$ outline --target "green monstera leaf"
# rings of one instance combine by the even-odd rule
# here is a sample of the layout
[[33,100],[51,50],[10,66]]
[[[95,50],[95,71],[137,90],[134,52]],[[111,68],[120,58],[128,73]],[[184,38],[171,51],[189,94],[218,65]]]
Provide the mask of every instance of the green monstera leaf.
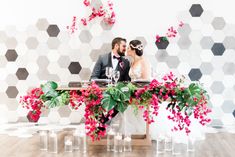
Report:
[[133,84],[129,83],[130,84],[118,83],[115,87],[109,86],[107,90],[105,91],[104,92],[103,96],[104,96],[101,102],[103,108],[107,111],[109,111],[114,108],[120,112],[124,112],[127,109],[129,101],[131,96],[134,92],[136,88]]
[[44,94],[40,97],[43,101],[45,106],[47,106],[49,108],[53,108],[59,106],[67,105],[69,102],[69,92],[67,91],[56,91],[57,87],[58,87],[57,83],[52,81],[48,81],[48,82],[42,85],[41,86],[42,90]]

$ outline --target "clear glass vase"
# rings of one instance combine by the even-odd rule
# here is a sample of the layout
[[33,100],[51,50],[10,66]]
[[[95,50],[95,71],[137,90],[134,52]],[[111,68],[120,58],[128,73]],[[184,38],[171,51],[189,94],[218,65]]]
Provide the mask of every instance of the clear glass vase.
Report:
[[40,150],[46,150],[47,152],[48,148],[48,131],[44,130],[40,130],[39,132],[40,140]]
[[161,154],[164,153],[165,147],[165,141],[164,137],[160,135],[157,139],[157,143],[156,150],[157,154]]
[[69,135],[67,136],[65,136],[64,139],[64,151],[67,152],[73,152],[73,137]]
[[51,131],[49,134],[49,152],[54,153],[58,153],[58,140],[57,133],[55,131]]
[[111,126],[108,130],[107,135],[107,151],[114,151],[114,139],[115,133],[113,128]]
[[117,133],[116,135],[115,133],[114,140],[114,152],[123,152],[123,146],[122,133]]
[[131,152],[132,150],[132,145],[131,141],[132,143],[131,134],[125,134],[123,142],[124,144],[123,143],[124,147],[124,151],[127,152]]

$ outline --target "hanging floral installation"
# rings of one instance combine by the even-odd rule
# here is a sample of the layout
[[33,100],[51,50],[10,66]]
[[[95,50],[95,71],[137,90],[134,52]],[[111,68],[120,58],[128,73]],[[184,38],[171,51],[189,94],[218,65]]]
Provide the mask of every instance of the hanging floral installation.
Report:
[[180,22],[177,27],[178,28],[174,28],[172,25],[169,29],[168,27],[168,30],[164,36],[161,36],[157,34],[156,37],[156,41],[155,42],[156,44],[161,42],[164,41],[162,42],[166,41],[169,41],[170,38],[175,38],[177,34],[177,31],[176,31],[179,27],[183,27],[184,24],[181,20]]
[[[113,2],[110,0],[106,0],[102,2],[103,4],[98,8],[93,7],[91,4],[92,4],[92,0],[84,0],[83,3],[87,8],[91,9],[91,14],[87,17],[81,18],[80,22],[85,26],[87,26],[89,22],[90,22],[96,18],[102,18],[103,21],[108,25],[112,26],[115,22],[115,13],[113,9]],[[72,34],[78,29],[77,26],[77,17],[75,16],[73,16],[72,23],[70,26],[67,26],[67,30]]]
[[113,2],[112,2],[109,0],[105,3],[106,2],[102,2],[105,4],[101,6],[97,9],[91,6],[91,0],[84,0],[84,2],[83,2],[86,7],[90,7],[92,11],[92,13],[86,18],[82,18],[81,21],[84,26],[86,26],[86,25],[97,17],[102,17],[104,22],[109,25],[113,25],[115,22],[115,13],[113,9]]
[[129,105],[134,108],[134,112],[139,110],[143,111],[143,117],[146,122],[150,124],[155,122],[153,118],[158,116],[160,106],[165,105],[161,102],[167,102],[167,105],[163,107],[169,112],[167,118],[175,124],[171,131],[182,131],[184,130],[187,135],[190,134],[190,128],[191,122],[190,117],[197,119],[200,124],[203,125],[210,123],[211,119],[207,115],[212,111],[207,106],[209,99],[209,97],[206,91],[200,83],[190,83],[188,87],[184,86],[184,78],[177,78],[171,73],[169,73],[160,80],[153,79],[150,83],[142,87],[137,88],[137,86],[131,83],[119,83],[115,86],[109,86],[105,89],[101,89],[94,81],[87,88],[83,88],[76,90],[57,90],[57,83],[50,81],[38,88],[33,89],[27,93],[27,95],[20,97],[20,103],[29,110],[28,119],[35,122],[40,118],[41,110],[43,108],[53,108],[68,105],[75,110],[79,110],[80,105],[85,105],[85,124],[86,134],[94,141],[100,139],[106,135],[107,122],[117,115],[119,112],[123,114]]
[[75,16],[73,16],[72,22],[71,26],[67,26],[67,30],[70,31],[68,32],[72,34],[75,33],[76,30],[78,30],[77,21],[77,17]]

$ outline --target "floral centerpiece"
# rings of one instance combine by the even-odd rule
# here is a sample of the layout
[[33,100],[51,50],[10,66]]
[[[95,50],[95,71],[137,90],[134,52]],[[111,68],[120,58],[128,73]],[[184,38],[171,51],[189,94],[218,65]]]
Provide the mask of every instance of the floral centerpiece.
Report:
[[129,104],[130,105],[135,108],[135,111],[144,110],[143,115],[146,122],[150,124],[154,122],[154,116],[158,116],[159,109],[163,102],[168,102],[166,109],[170,113],[167,118],[176,124],[172,129],[172,131],[179,131],[184,130],[188,135],[190,132],[190,123],[191,125],[190,117],[192,116],[199,121],[202,126],[212,121],[208,116],[211,111],[207,106],[209,98],[208,94],[199,83],[191,83],[188,87],[183,86],[184,80],[183,78],[177,78],[171,73],[166,75],[165,75],[161,81],[156,80],[152,80],[149,85],[144,86],[144,88],[138,88],[131,83],[119,83],[115,86],[109,86],[106,90],[102,91],[100,87],[94,82],[85,89],[68,91],[60,90],[56,90],[58,86],[55,82],[50,81],[45,84],[41,85],[41,87],[32,89],[27,95],[21,97],[20,103],[29,110],[28,118],[32,121],[37,121],[39,118],[43,107],[48,108],[52,108],[65,105],[69,105],[71,109],[78,110],[81,105],[85,103],[85,122],[86,134],[91,137],[92,141],[97,140],[106,135],[106,122],[110,120],[119,112],[124,113]]

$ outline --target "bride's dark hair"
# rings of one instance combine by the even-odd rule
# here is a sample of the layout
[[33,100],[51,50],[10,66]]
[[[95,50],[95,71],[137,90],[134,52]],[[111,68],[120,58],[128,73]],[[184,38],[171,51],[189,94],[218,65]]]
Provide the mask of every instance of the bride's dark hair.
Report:
[[129,44],[131,49],[131,50],[135,50],[136,55],[141,56],[143,55],[143,46],[141,41],[137,40],[132,40],[132,42],[131,40]]

